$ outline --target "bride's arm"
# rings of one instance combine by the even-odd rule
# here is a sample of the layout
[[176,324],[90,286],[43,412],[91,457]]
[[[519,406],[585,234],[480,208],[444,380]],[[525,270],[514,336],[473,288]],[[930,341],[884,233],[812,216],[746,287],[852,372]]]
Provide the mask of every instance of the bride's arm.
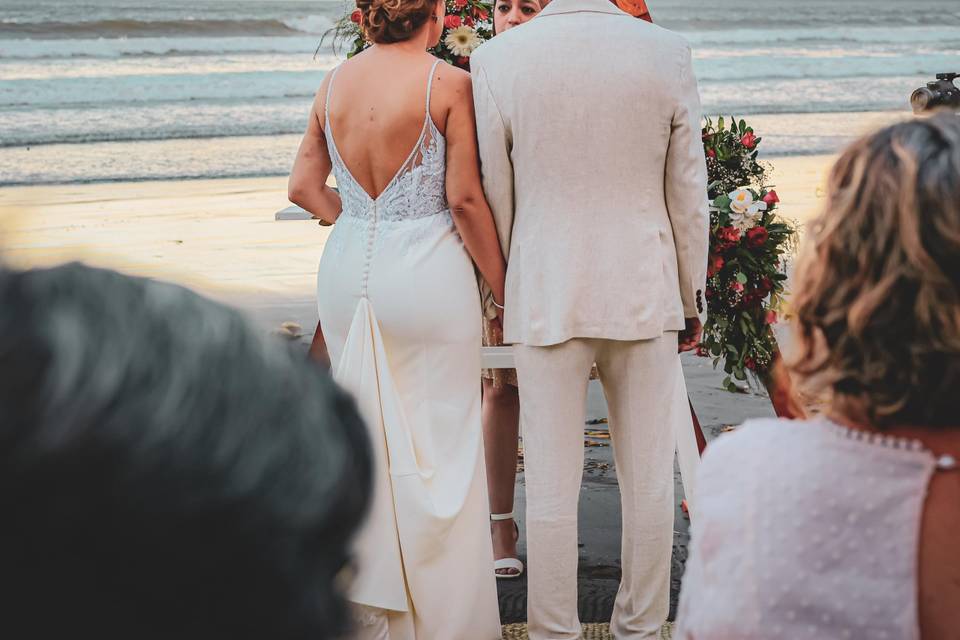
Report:
[[324,82],[311,109],[309,122],[298,152],[288,183],[288,197],[290,201],[312,214],[315,218],[319,218],[328,223],[334,223],[341,212],[341,201],[338,193],[325,184],[331,172],[332,166],[320,117],[324,112],[321,97],[326,95],[326,82]]
[[474,109],[470,77],[465,73],[451,69],[453,99],[446,126],[447,158],[446,191],[453,219],[466,247],[482,276],[491,289],[496,304],[503,305],[506,266],[492,213],[484,194],[481,181]]

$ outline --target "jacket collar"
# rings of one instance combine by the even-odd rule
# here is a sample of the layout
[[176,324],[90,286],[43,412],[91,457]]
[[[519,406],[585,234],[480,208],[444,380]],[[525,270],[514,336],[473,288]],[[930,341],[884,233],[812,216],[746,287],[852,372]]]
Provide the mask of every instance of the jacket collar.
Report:
[[548,17],[554,15],[586,12],[630,16],[621,10],[609,0],[552,0],[538,17]]

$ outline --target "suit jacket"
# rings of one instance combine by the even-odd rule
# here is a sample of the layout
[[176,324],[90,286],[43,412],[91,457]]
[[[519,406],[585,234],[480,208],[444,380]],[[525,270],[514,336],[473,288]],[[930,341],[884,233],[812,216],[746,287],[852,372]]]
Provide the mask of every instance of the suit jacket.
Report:
[[575,337],[639,341],[684,328],[684,317],[704,317],[709,221],[705,162],[701,138],[700,105],[688,44],[674,33],[632,17],[605,0],[553,0],[539,16],[486,42],[470,57],[484,187],[508,262],[505,303],[505,342],[539,346],[555,345]]

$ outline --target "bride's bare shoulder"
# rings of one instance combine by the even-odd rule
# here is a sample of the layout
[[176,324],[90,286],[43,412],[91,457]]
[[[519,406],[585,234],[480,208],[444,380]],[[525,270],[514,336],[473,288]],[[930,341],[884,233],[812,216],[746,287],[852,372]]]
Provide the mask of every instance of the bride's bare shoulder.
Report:
[[455,66],[445,61],[441,60],[436,69],[436,75],[434,79],[436,81],[444,80],[450,83],[461,82],[470,83],[470,74],[466,71]]
[[468,100],[472,100],[472,93],[471,78],[469,73],[446,62],[441,62],[436,69],[433,81],[433,100],[439,100],[450,106]]
[[462,111],[465,106],[472,103],[472,91],[470,75],[466,72],[443,61],[435,68],[432,85],[431,106],[431,114],[441,131],[446,135],[452,114]]

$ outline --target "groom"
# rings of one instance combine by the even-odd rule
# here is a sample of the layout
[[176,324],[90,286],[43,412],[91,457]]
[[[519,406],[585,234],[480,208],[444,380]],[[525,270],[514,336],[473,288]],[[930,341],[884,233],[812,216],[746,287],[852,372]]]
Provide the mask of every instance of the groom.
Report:
[[528,623],[532,640],[573,640],[582,633],[577,614],[577,506],[583,467],[583,434],[588,373],[596,361],[607,400],[623,511],[622,578],[610,627],[618,640],[655,637],[668,612],[674,504],[673,467],[676,429],[690,429],[690,416],[678,352],[696,347],[704,317],[709,215],[706,197],[706,171],[700,133],[700,106],[689,46],[677,35],[630,16],[606,0],[554,0],[537,18],[484,44],[471,59],[484,185],[508,260],[504,341],[514,343],[524,428],[529,566]]

